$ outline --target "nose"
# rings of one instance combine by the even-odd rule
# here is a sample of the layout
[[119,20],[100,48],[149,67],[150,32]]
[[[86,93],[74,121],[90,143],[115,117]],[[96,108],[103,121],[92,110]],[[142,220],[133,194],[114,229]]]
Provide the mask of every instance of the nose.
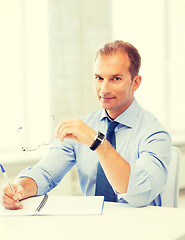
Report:
[[108,80],[104,79],[101,84],[100,95],[105,95],[109,93],[110,91],[110,84]]

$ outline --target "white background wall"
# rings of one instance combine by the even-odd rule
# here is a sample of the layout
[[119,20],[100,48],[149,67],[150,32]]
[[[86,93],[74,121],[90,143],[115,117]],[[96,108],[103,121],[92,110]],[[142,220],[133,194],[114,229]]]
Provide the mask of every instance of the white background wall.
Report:
[[[19,20],[24,26],[24,36],[19,40],[27,46],[27,50],[23,55],[26,60],[24,72],[17,73],[25,84],[23,75],[34,80],[29,89],[35,100],[37,95],[38,107],[38,114],[42,113],[42,106],[46,108],[47,115],[51,111],[56,117],[56,121],[52,126],[52,133],[58,121],[63,118],[77,117],[97,109],[99,105],[95,98],[92,86],[92,77],[93,57],[95,50],[105,42],[115,39],[122,39],[130,42],[137,47],[142,57],[141,73],[143,81],[136,95],[141,105],[155,114],[172,134],[173,143],[185,144],[185,113],[183,106],[185,99],[184,89],[185,81],[183,72],[185,51],[185,1],[181,0],[129,0],[51,0],[15,0],[23,7],[22,18],[26,21]],[[0,152],[0,160],[5,162],[5,166],[10,175],[12,180],[21,169],[38,161],[40,156],[16,156],[14,154],[7,158]],[[61,194],[81,194],[75,167],[55,191]],[[10,20],[8,27],[10,36],[6,35],[1,36],[1,52],[6,44],[6,36],[8,44],[18,42],[16,35],[13,40],[13,31],[10,11],[15,12],[15,6],[10,4],[9,15],[4,11],[0,19],[4,16]],[[184,157],[181,164],[180,184],[181,188],[185,188],[185,179],[184,175],[185,163]],[[6,80],[9,87],[9,78],[15,80],[15,73],[7,72],[4,76],[11,76]],[[39,18],[39,9],[43,16],[42,21],[36,26],[34,18]],[[35,127],[30,129],[32,134],[39,131]],[[49,94],[47,100],[43,100],[49,88]],[[34,103],[28,115],[33,115]],[[6,106],[2,100],[4,108],[12,106],[13,102]],[[34,92],[34,84],[40,93],[38,98],[38,91]],[[2,175],[0,176],[0,185],[3,181]],[[0,78],[2,87],[4,78]],[[40,50],[44,53],[38,56]],[[39,87],[36,83],[41,80]],[[13,95],[15,87],[11,90]],[[17,110],[15,105],[13,113]],[[45,84],[48,87],[45,92]],[[10,111],[9,120],[12,117]],[[1,5],[4,0],[0,0]],[[47,102],[48,98],[52,101]],[[37,46],[37,40],[40,45]],[[11,59],[11,53],[8,58]],[[31,105],[33,101],[29,100]]]
[[184,108],[185,96],[184,92],[185,84],[184,70],[185,42],[185,0],[139,0],[141,1],[133,0],[128,1],[124,0],[112,0],[113,38],[116,39],[121,39],[130,42],[138,48],[142,58],[141,71],[140,71],[143,81],[140,88],[136,94],[139,101],[143,107],[154,113],[157,117],[165,126],[171,134],[172,138],[174,144],[185,144],[185,112]]

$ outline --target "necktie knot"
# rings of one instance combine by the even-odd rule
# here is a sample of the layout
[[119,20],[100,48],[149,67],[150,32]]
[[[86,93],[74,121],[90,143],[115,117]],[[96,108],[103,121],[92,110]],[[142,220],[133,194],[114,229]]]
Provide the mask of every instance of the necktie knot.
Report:
[[107,132],[114,132],[114,130],[119,123],[114,121],[109,121],[108,124]]

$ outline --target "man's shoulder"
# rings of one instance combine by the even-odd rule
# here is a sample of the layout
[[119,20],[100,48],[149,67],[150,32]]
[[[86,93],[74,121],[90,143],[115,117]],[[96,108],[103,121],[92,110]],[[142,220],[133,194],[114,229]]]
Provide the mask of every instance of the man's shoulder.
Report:
[[140,118],[139,125],[139,126],[145,130],[142,131],[150,133],[153,132],[166,132],[168,135],[168,132],[166,128],[165,127],[165,126],[154,114],[147,110],[142,108],[141,110],[139,120]]
[[160,121],[154,114],[149,111],[145,109],[141,108],[140,115],[140,121],[143,122],[143,123],[149,125],[147,124],[151,124],[151,122],[156,123],[154,124],[159,125],[163,126],[162,125]]

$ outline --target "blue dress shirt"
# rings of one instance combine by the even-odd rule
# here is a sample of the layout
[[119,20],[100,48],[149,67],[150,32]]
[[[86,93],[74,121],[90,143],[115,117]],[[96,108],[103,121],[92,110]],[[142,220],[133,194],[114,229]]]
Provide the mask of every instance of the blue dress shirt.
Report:
[[[117,201],[131,204],[133,206],[137,207],[149,205],[161,206],[161,199],[160,194],[162,191],[167,178],[168,166],[171,159],[171,138],[164,128],[152,114],[141,108],[135,98],[130,106],[130,107],[115,119],[120,124],[115,128],[116,142],[116,149],[123,158],[130,163],[131,169],[127,193],[117,193]],[[47,156],[40,161],[35,166],[26,169],[21,172],[18,177],[29,177],[35,180],[38,187],[37,195],[41,195],[47,193],[56,186],[70,169],[76,164],[79,176],[80,184],[83,195],[93,196],[95,193],[96,178],[98,162],[98,157],[96,151],[91,151],[89,146],[80,144],[72,140],[66,139],[62,142],[58,141],[51,147]],[[105,110],[102,109],[81,118],[84,122],[96,131],[100,131],[106,135],[108,117]]]

